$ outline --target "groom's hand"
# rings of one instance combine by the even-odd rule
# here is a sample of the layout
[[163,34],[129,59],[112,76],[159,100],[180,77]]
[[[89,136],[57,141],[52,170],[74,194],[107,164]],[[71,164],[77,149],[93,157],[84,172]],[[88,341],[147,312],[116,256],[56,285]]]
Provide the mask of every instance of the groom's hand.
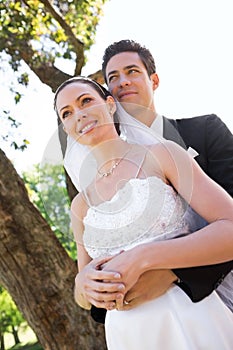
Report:
[[133,308],[143,303],[151,300],[160,296],[166,292],[177,279],[177,276],[170,270],[153,270],[145,272],[141,275],[136,283],[127,293],[124,298],[124,303],[117,303],[117,308],[120,310],[128,310]]

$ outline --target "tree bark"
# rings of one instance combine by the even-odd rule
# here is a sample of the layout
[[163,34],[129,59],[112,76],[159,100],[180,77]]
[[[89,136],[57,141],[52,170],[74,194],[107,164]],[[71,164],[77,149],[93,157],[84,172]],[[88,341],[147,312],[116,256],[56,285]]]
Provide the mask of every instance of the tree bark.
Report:
[[106,349],[103,327],[92,320],[88,312],[80,308],[74,303],[73,292],[74,279],[77,272],[76,264],[67,254],[48,225],[39,212],[29,200],[24,184],[5,155],[0,149],[0,273],[0,283],[7,289],[25,318],[36,334],[44,350],[99,350]]

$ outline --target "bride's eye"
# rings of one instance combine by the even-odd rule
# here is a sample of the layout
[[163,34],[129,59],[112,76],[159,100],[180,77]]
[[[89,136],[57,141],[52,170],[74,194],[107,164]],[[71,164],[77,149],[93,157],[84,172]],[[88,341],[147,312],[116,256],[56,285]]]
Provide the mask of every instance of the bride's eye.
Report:
[[69,111],[64,111],[62,114],[62,119],[65,119],[70,116],[71,112]]
[[91,102],[93,99],[90,97],[85,97],[84,99],[83,97],[81,104],[82,106],[87,104]]

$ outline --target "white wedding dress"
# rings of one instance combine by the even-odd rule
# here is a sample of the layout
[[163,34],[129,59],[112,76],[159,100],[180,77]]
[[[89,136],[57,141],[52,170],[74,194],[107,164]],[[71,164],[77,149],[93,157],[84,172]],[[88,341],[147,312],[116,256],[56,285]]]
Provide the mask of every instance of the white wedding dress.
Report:
[[[164,295],[128,311],[107,311],[105,326],[108,350],[233,350],[233,314],[224,304],[215,292],[200,302],[194,304],[178,286],[174,285]],[[89,208],[84,221],[85,230],[83,238],[85,247],[92,258],[118,253],[122,249],[127,250],[139,244],[156,240],[169,239],[190,231],[192,224],[192,216],[185,214],[187,207],[184,202],[171,187],[155,176],[146,179],[132,178],[110,200]]]

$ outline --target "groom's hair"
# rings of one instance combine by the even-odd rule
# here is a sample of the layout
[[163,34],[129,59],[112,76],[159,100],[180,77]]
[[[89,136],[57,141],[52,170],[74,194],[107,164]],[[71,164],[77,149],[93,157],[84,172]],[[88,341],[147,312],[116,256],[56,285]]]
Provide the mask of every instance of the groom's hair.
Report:
[[127,40],[122,40],[114,43],[110,45],[106,48],[103,56],[102,67],[102,72],[104,76],[105,82],[107,83],[106,71],[106,67],[110,59],[114,56],[120,53],[125,52],[136,52],[139,56],[147,71],[149,78],[151,74],[156,73],[156,68],[154,59],[150,51],[144,46],[132,40],[126,39]]

